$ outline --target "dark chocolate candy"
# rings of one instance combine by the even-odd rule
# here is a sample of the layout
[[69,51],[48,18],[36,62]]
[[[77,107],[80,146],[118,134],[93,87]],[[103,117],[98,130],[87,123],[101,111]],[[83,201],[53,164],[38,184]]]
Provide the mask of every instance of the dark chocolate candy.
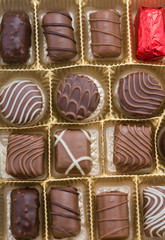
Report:
[[152,144],[151,131],[151,127],[143,126],[138,126],[122,125],[123,124],[116,126],[115,131],[115,138],[114,145],[115,149],[114,154],[114,163],[116,167],[117,173],[126,173],[135,172],[142,169],[148,168],[152,166]]
[[13,236],[17,239],[32,239],[36,238],[39,234],[39,223],[40,225],[39,218],[39,212],[38,214],[40,204],[39,201],[39,193],[36,189],[32,188],[19,188],[21,189],[16,189],[12,190],[11,195],[11,231]]
[[30,56],[29,51],[29,49],[31,45],[31,26],[29,20],[29,18],[27,14],[23,12],[8,12],[3,15],[3,16],[1,24],[1,56],[4,62],[9,64],[16,63],[21,64],[26,62]]
[[159,152],[164,159],[165,159],[165,131],[164,129],[159,138],[158,145]]
[[99,238],[104,240],[105,239],[124,239],[128,238],[129,234],[129,226],[128,205],[128,194],[123,192],[116,191],[112,191],[110,192],[105,192],[98,195],[97,196],[97,218],[98,224]]
[[122,37],[121,39],[120,24],[120,15],[117,11],[110,9],[106,10],[104,10],[95,12],[90,14],[90,19],[92,42],[91,47],[92,45],[92,52],[95,58],[105,58],[118,57],[121,53],[121,43]]
[[56,137],[55,146],[55,168],[58,173],[69,174],[80,174],[84,175],[89,173],[91,170],[92,164],[92,160],[90,152],[90,144],[91,140],[90,135],[87,131],[83,130],[62,130],[64,131],[59,131],[55,133],[55,139]]
[[34,178],[44,174],[44,143],[45,141],[43,136],[41,135],[35,135],[15,134],[11,134],[9,137],[7,150],[6,171],[7,173],[16,178],[23,179]]
[[7,119],[11,122],[17,124],[23,124],[30,123],[34,120],[41,114],[43,107],[43,99],[42,94],[36,83],[32,82],[29,80],[23,80],[21,81],[15,81],[11,82],[1,91],[0,96],[0,108],[1,112],[4,116]]
[[80,216],[78,200],[78,196],[79,194],[76,188],[72,187],[57,187],[55,188],[51,188],[50,193],[50,203],[51,223],[52,233],[54,238],[59,238],[57,239],[65,238],[74,237],[79,234],[80,230]]
[[140,118],[141,117],[147,117],[155,113],[159,108],[164,98],[165,94],[162,88],[160,83],[153,77],[146,73],[142,72],[138,72],[127,75],[125,78],[120,79],[118,89],[118,100],[121,108],[123,109],[126,114]]
[[92,80],[85,76],[81,76],[76,74],[68,74],[65,78],[61,83],[57,91],[57,104],[63,116],[71,120],[82,120],[86,118],[92,114],[96,108],[99,102],[100,98],[100,97],[97,86],[96,85]]
[[144,231],[146,236],[155,239],[159,238],[164,239],[165,235],[165,190],[165,186],[151,186],[153,187],[148,187],[143,190],[143,204],[144,224]]
[[76,42],[74,38],[74,30],[72,26],[72,19],[69,13],[68,12],[60,11],[52,11],[54,12],[49,12],[43,17],[42,26],[44,30],[45,38],[46,36],[47,46],[48,56],[54,61],[61,61],[70,59],[76,56],[77,55],[76,46]]

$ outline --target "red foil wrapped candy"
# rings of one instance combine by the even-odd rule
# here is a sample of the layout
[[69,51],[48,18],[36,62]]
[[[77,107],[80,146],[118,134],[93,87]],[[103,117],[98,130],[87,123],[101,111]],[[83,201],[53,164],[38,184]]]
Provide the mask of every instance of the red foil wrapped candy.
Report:
[[159,59],[164,57],[165,55],[165,10],[162,8],[152,8],[140,6],[139,10],[135,18],[134,25],[135,34],[136,42],[136,58],[139,60],[146,61]]

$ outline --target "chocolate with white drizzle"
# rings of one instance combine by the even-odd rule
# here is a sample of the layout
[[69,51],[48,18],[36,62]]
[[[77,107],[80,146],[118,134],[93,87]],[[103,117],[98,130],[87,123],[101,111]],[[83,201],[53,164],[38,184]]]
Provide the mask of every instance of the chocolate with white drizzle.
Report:
[[109,192],[104,192],[97,195],[97,218],[98,224],[99,238],[104,240],[105,239],[124,239],[128,238],[129,234],[129,226],[128,205],[128,194],[123,192],[116,191],[113,191]]
[[69,13],[64,11],[51,11],[53,12],[49,12],[43,17],[42,24],[47,43],[47,47],[48,55],[52,61],[62,61],[74,58],[77,54],[76,47],[76,42],[74,36],[74,30],[72,26],[72,19]]
[[143,204],[144,224],[144,230],[145,234],[147,237],[158,238],[163,238],[164,240],[165,234],[165,190],[165,186],[151,186],[153,187],[148,187],[143,190]]
[[79,234],[81,225],[80,222],[80,214],[78,201],[78,197],[79,193],[75,187],[67,186],[69,187],[59,187],[51,188],[49,195],[50,197],[50,205],[51,223],[52,233],[54,238],[58,238],[59,239],[73,237],[77,236]]
[[90,19],[89,19],[91,27],[91,32],[92,42],[91,44],[93,56],[97,58],[107,58],[118,57],[121,53],[121,40],[122,40],[121,36],[120,27],[120,14],[116,11],[112,9],[107,9],[109,10],[104,10],[95,12],[90,14]]

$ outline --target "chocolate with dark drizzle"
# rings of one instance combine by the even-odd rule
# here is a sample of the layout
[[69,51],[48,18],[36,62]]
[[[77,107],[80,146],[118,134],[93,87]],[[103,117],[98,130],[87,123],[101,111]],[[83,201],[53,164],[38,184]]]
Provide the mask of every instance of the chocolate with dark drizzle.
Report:
[[72,58],[77,55],[76,46],[76,42],[74,38],[74,30],[72,26],[72,19],[69,14],[70,13],[66,12],[52,11],[53,12],[48,12],[44,17],[42,22],[42,26],[44,30],[45,38],[46,36],[47,46],[48,56],[53,60],[58,61],[63,60],[67,60]]

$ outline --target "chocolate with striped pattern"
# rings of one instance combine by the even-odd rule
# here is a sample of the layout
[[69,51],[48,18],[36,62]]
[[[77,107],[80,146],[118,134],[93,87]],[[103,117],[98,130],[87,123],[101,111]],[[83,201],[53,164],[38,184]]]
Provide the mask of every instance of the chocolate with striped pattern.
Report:
[[157,80],[152,76],[146,73],[142,72],[135,72],[131,74],[130,74],[125,77],[120,79],[118,88],[118,92],[117,94],[119,103],[121,108],[124,112],[125,114],[136,117],[137,116],[138,118],[151,116],[153,114],[159,109],[165,96],[165,94],[159,81]]
[[142,169],[146,169],[152,166],[152,144],[151,131],[151,127],[143,126],[138,126],[122,125],[123,124],[116,126],[115,131],[115,136],[114,147],[115,149],[114,154],[114,158],[113,160],[116,167],[117,173],[121,174],[122,173],[131,173],[136,172]]
[[44,136],[40,135],[35,135],[15,134],[11,134],[9,137],[7,150],[6,171],[8,174],[16,178],[21,179],[26,179],[35,178],[40,176],[44,174],[44,145],[45,141]]
[[59,238],[57,239],[65,238],[74,237],[78,235],[80,231],[80,214],[78,201],[78,197],[79,193],[75,187],[67,186],[69,187],[59,187],[51,188],[49,195],[50,197],[50,205],[51,223],[52,233],[54,238]]

